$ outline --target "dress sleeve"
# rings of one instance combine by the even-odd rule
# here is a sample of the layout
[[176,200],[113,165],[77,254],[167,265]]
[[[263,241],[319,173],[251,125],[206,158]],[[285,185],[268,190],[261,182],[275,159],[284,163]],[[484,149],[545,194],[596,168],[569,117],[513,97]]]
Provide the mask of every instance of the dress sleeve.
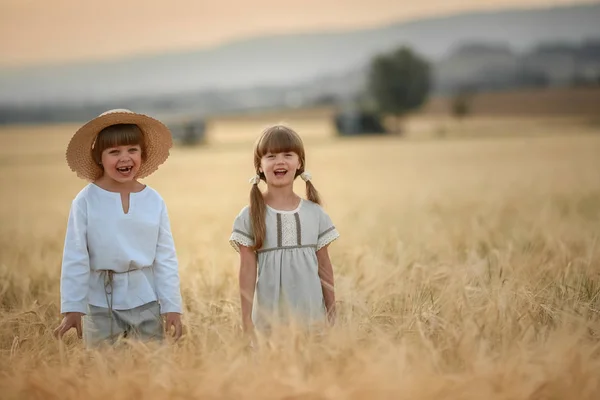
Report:
[[324,247],[326,247],[340,236],[338,232],[329,215],[321,208],[319,208],[320,212],[319,223],[319,232],[317,246],[317,251]]
[[233,228],[230,236],[229,241],[232,247],[239,253],[239,246],[251,247],[254,246],[254,238],[250,220],[249,209],[248,207],[245,207],[238,215],[235,219],[233,224]]

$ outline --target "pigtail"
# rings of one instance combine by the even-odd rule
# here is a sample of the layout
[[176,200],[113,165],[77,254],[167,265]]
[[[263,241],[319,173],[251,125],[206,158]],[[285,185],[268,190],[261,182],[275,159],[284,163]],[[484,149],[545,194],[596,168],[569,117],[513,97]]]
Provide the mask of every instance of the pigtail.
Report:
[[253,250],[257,250],[261,248],[266,236],[266,221],[265,223],[266,205],[262,194],[256,182],[252,187],[250,195],[250,215],[254,239],[254,245]]
[[321,205],[321,199],[319,193],[315,187],[311,182],[312,181],[308,180],[306,182],[306,191],[307,199],[317,204]]

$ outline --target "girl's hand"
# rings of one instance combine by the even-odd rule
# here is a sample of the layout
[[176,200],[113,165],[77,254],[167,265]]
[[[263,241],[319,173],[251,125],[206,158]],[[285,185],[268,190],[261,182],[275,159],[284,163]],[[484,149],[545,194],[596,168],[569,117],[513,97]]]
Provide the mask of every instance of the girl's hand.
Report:
[[327,318],[330,325],[331,326],[333,326],[335,324],[336,320],[336,310],[337,309],[333,308],[327,313]]
[[242,328],[243,326],[243,331],[244,335],[253,335],[254,331],[254,326],[252,321],[250,320],[248,321],[243,321]]
[[174,331],[172,335],[176,342],[182,335],[182,330],[181,315],[175,312],[165,313],[166,320],[165,323],[165,328],[167,332],[171,331],[171,327],[173,327]]
[[243,333],[243,340],[246,342],[249,349],[254,349],[256,346],[256,336],[255,329],[254,325],[251,320],[249,321],[243,321],[242,325]]
[[76,328],[78,338],[82,338],[82,329],[81,318],[84,314],[77,312],[67,312],[64,317],[60,325],[54,330],[54,334],[57,338],[61,339],[64,334],[72,328]]

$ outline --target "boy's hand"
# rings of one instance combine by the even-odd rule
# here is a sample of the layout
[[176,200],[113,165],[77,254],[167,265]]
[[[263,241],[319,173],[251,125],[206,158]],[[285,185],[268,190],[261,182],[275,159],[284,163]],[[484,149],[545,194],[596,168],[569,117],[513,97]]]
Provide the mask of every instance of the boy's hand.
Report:
[[176,341],[182,336],[182,330],[181,315],[175,312],[165,313],[166,320],[165,323],[165,328],[167,332],[171,331],[171,327],[173,327],[174,331],[172,335]]
[[76,328],[78,338],[82,338],[82,330],[81,317],[85,314],[77,312],[67,312],[64,317],[60,325],[54,330],[54,334],[57,338],[61,339],[64,334],[72,328]]

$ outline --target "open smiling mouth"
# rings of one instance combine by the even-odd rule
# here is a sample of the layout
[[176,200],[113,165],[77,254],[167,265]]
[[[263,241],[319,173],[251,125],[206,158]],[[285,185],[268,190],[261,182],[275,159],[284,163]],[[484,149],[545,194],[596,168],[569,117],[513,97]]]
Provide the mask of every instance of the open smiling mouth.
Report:
[[119,172],[122,174],[127,174],[131,172],[133,168],[133,166],[127,166],[125,167],[118,167],[117,170]]
[[274,169],[274,174],[276,177],[280,177],[285,176],[285,174],[289,171],[286,169],[276,169],[275,171]]

